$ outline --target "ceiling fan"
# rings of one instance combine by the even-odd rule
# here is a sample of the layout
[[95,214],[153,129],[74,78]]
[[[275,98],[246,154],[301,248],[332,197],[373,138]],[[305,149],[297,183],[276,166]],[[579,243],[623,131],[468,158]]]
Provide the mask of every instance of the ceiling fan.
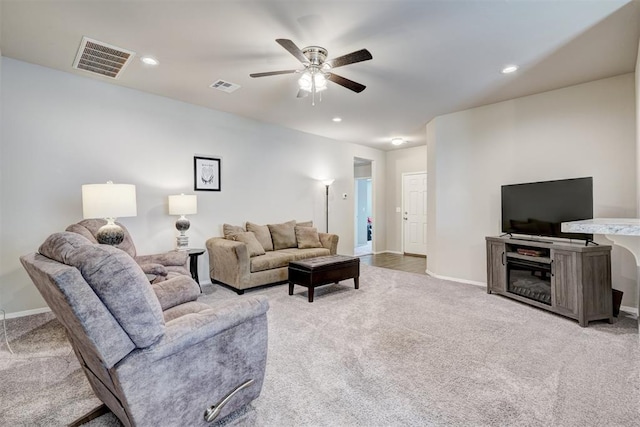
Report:
[[249,74],[253,78],[285,74],[301,73],[302,74],[298,81],[299,87],[297,98],[305,97],[312,93],[312,105],[315,105],[315,94],[326,90],[327,81],[331,81],[357,93],[361,92],[367,87],[361,84],[343,77],[331,72],[332,69],[346,65],[373,59],[371,54],[367,49],[362,49],[330,60],[326,60],[328,52],[324,48],[317,46],[309,46],[302,49],[298,48],[292,40],[284,39],[276,39],[276,42],[284,48],[295,57],[303,64],[304,68],[299,69],[284,70]]

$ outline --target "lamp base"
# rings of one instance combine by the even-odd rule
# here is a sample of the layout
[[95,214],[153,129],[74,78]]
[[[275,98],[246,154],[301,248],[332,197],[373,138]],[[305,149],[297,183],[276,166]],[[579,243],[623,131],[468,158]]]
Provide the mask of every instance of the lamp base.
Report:
[[188,250],[188,237],[184,234],[190,227],[190,221],[182,214],[175,224],[176,229],[181,233],[177,238],[177,251],[184,251]]
[[110,245],[115,246],[119,245],[124,239],[124,232],[122,228],[118,225],[112,222],[113,221],[108,221],[108,223],[101,227],[96,234],[96,240],[101,244],[106,244]]
[[188,246],[188,236],[182,235],[179,236],[178,235],[176,239],[177,243],[177,250],[180,251],[186,251],[189,249]]
[[190,221],[183,215],[176,221],[175,225],[176,229],[181,232],[187,231],[190,227]]

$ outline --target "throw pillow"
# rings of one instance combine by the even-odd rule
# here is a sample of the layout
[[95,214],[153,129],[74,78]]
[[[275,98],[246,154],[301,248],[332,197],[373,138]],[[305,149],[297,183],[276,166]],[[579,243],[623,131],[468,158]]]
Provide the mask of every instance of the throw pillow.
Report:
[[253,257],[265,254],[265,250],[261,244],[257,239],[253,232],[243,232],[241,233],[231,234],[228,239],[244,243],[247,245],[247,249],[250,257]]
[[246,226],[247,231],[253,232],[258,241],[262,246],[265,251],[273,251],[274,249],[270,231],[267,225],[258,225],[247,221]]
[[298,248],[302,249],[313,248],[321,248],[322,246],[321,242],[320,242],[318,233],[316,228],[309,227],[295,226],[295,234],[297,242]]
[[268,226],[271,236],[273,243],[274,250],[292,248],[296,248],[297,244],[295,232],[296,221],[292,220],[285,223],[279,224],[269,224]]
[[311,220],[309,221],[302,222],[298,222],[297,221],[296,226],[305,227],[313,227],[313,221]]
[[228,224],[224,223],[226,224],[223,224],[223,236],[226,238],[233,234],[242,233],[246,231],[243,227]]

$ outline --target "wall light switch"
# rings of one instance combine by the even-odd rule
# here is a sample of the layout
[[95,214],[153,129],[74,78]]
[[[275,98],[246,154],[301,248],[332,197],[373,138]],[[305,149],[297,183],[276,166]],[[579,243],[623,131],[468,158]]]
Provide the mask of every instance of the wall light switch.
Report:
[[396,207],[396,213],[401,213],[401,207]]
[[347,199],[347,193],[343,193],[342,196],[343,199]]

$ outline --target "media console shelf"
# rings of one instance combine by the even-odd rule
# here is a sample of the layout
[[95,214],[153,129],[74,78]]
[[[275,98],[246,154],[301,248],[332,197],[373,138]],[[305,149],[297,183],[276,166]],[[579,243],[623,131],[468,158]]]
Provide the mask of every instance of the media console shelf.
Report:
[[528,240],[506,237],[486,237],[487,259],[487,293],[494,293],[577,320],[582,327],[586,327],[589,321],[606,320],[613,324],[612,292],[611,285],[611,245],[587,246],[582,243]]

